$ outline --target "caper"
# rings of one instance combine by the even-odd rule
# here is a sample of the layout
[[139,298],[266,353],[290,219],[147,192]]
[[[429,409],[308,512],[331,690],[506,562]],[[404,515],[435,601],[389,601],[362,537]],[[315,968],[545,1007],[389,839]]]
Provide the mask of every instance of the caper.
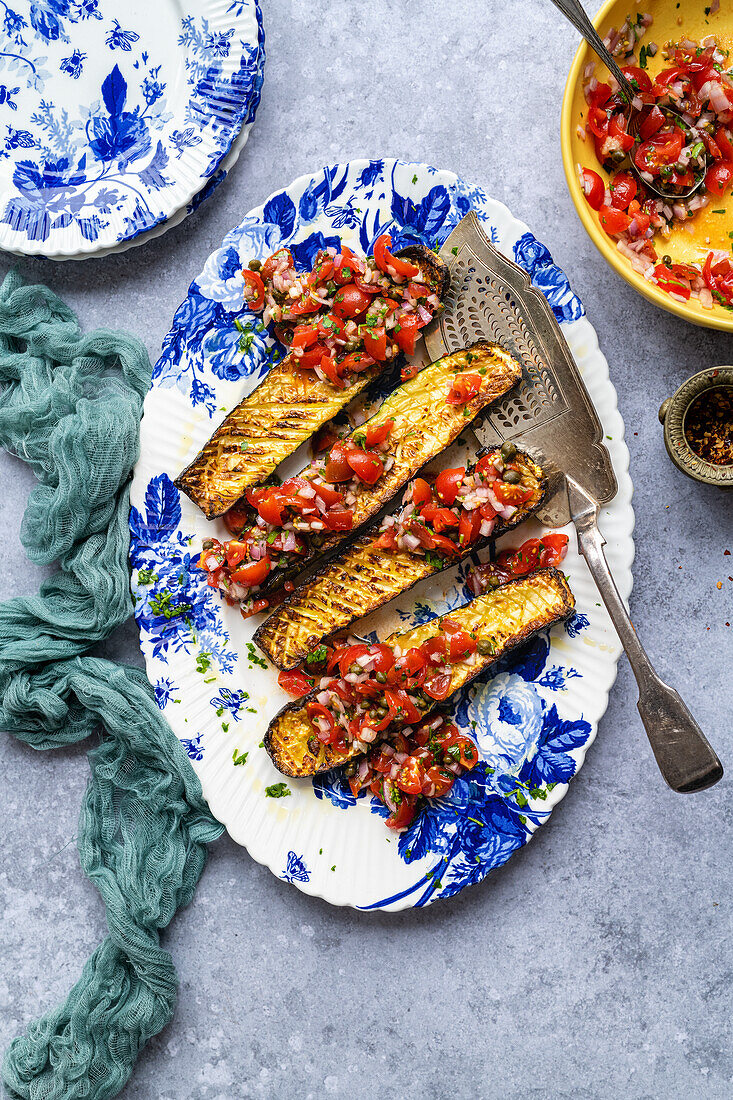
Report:
[[496,648],[492,640],[483,640],[479,641],[477,648],[480,655],[483,656],[489,656],[494,654]]
[[521,481],[521,475],[518,471],[511,469],[505,469],[503,476],[504,482],[510,484],[519,484]]
[[347,763],[344,769],[346,776],[352,777],[356,775],[357,765],[355,761]]
[[672,260],[671,256],[667,255],[663,255],[662,262],[665,266],[669,266],[668,267],[672,265]]
[[205,539],[202,544],[204,550],[210,550],[213,546],[213,539]]
[[515,445],[509,441],[505,441],[502,445],[500,453],[503,462],[508,462],[515,458],[517,453],[517,449]]
[[349,668],[350,673],[358,675],[363,671],[361,667],[357,662],[353,662]]
[[249,269],[256,272],[260,270],[262,266],[261,260],[257,259],[250,260],[248,265]]
[[376,672],[376,680],[380,683],[387,683],[387,677],[384,672]]

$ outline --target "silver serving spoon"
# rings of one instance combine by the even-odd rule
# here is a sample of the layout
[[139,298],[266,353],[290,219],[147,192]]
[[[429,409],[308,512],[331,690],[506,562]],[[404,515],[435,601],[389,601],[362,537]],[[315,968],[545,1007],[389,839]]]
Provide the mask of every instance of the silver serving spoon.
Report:
[[[635,112],[631,104],[638,93],[604,44],[580,3],[579,0],[551,0],[555,5],[578,30],[616,80],[619,86],[620,93],[629,106],[629,133],[633,133],[632,128]],[[632,154],[629,158],[632,171],[645,188],[666,203],[672,204],[692,197],[702,186],[705,176],[705,169],[702,170],[693,187],[685,192],[668,193],[660,189],[643,177]],[[683,130],[688,128],[681,114],[672,107],[663,107],[664,113],[678,119],[682,124]]]

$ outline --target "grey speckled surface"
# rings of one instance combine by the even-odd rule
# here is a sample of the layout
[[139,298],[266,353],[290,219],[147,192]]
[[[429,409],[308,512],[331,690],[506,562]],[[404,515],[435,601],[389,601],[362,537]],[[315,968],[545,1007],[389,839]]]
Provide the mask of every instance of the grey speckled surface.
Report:
[[[335,910],[278,881],[226,838],[216,844],[195,900],[164,936],[179,966],[182,990],[175,1020],[143,1053],[124,1100],[228,1100],[235,1097],[584,1098],[721,1098],[733,1095],[730,861],[731,835],[730,778],[708,793],[682,798],[664,788],[635,712],[635,684],[624,660],[600,734],[572,790],[531,845],[483,885],[428,911],[376,917]],[[105,324],[134,327],[154,356],[187,284],[228,229],[271,191],[306,171],[341,158],[397,154],[453,169],[505,202],[545,240],[581,295],[608,358],[628,431],[637,517],[633,615],[663,674],[674,678],[732,770],[731,693],[733,575],[731,499],[698,489],[666,460],[655,411],[664,397],[697,368],[733,361],[730,337],[689,327],[638,298],[599,257],[574,214],[563,179],[558,139],[559,99],[577,40],[547,0],[476,0],[410,5],[407,1],[269,0],[265,5],[268,58],[263,100],[250,143],[228,182],[188,222],[141,250],[84,264],[19,263],[27,278],[47,281],[78,310],[86,327]],[[4,950],[0,1007],[2,1045],[64,994],[104,932],[102,904],[79,870],[73,839],[87,767],[81,750],[38,755],[6,738],[0,740],[3,834],[0,888]],[[25,566],[17,530],[30,478],[21,463],[0,455],[0,599],[37,588],[38,572]],[[112,657],[140,662],[134,629],[130,625],[106,647]],[[526,33],[534,59],[528,59],[517,32]]]

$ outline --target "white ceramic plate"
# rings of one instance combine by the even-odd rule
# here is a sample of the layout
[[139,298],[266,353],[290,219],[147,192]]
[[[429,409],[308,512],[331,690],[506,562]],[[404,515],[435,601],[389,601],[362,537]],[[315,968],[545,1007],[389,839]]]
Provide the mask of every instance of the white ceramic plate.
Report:
[[[227,413],[268,369],[275,343],[244,310],[240,267],[286,242],[305,266],[319,247],[339,239],[367,254],[379,232],[390,230],[395,248],[415,239],[439,245],[471,206],[498,247],[529,271],[556,313],[602,421],[619,483],[619,494],[600,517],[611,565],[623,597],[631,592],[633,510],[624,431],[605,360],[581,304],[547,251],[506,207],[449,173],[415,163],[354,161],[301,178],[250,213],[211,256],[175,316],[145,404],[141,455],[133,482],[131,511],[133,584],[142,647],[158,701],[196,768],[210,807],[235,839],[281,878],[334,904],[394,910],[448,897],[480,879],[523,846],[563,796],[596,733],[615,676],[620,647],[572,536],[565,567],[578,603],[576,617],[507,660],[492,678],[472,684],[451,706],[457,723],[477,739],[482,762],[442,799],[433,800],[404,834],[395,835],[384,828],[382,807],[368,795],[354,799],[339,772],[311,781],[287,781],[289,796],[269,798],[266,788],[283,780],[260,745],[268,721],[287,700],[272,669],[250,641],[260,618],[245,619],[218,599],[194,565],[204,536],[226,537],[222,521],[209,522],[171,483]],[[465,565],[424,583],[365,621],[358,631],[385,633],[425,619],[465,601]],[[503,540],[512,546],[540,531],[535,522]],[[245,352],[235,320],[252,328]],[[248,753],[245,763],[234,765],[234,753]]]
[[131,0],[122,10],[111,0],[21,0],[4,11],[0,57],[0,119],[5,125],[0,162],[0,247],[16,253],[75,258],[107,250],[161,225],[192,202],[216,173],[243,126],[251,123],[259,99],[263,56],[262,25],[257,0],[162,0],[157,5]]

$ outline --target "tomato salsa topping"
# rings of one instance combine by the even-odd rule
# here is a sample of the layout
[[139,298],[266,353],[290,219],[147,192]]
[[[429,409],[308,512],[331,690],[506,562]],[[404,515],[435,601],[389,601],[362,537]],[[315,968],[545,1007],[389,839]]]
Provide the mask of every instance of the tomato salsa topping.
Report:
[[[588,110],[586,126],[578,134],[593,144],[597,158],[611,176],[608,184],[590,166],[578,165],[580,185],[591,208],[598,212],[599,222],[637,273],[681,302],[695,297],[703,308],[712,309],[714,302],[733,309],[733,263],[729,251],[711,250],[701,263],[675,263],[669,255],[659,255],[656,242],[670,237],[673,229],[684,225],[691,231],[691,218],[712,202],[719,204],[728,196],[733,180],[733,79],[727,68],[728,53],[710,36],[700,44],[689,39],[668,43],[663,50],[664,67],[654,76],[647,71],[649,60],[660,52],[656,43],[641,47],[637,64],[634,48],[652,22],[650,15],[639,15],[618,32],[612,30],[606,40],[638,93],[630,111],[612,76],[607,83],[596,78],[594,64],[585,70],[584,91]],[[649,191],[645,182],[672,196],[666,202]],[[704,187],[689,198],[683,197],[704,175]],[[643,177],[641,183],[630,170],[630,158]]]
[[315,753],[320,743],[332,745],[343,752],[352,747],[367,755],[345,766],[354,795],[367,786],[391,809],[387,824],[395,828],[404,828],[414,816],[420,799],[447,793],[456,777],[478,763],[477,746],[441,716],[426,717],[434,706],[450,694],[453,665],[466,661],[475,665],[477,651],[485,655],[493,650],[447,618],[442,620],[441,633],[406,651],[386,643],[367,644],[355,638],[330,646],[322,645],[309,657],[305,671],[280,673],[279,684],[296,697],[316,689],[305,709],[314,733],[308,747]]
[[406,550],[421,556],[433,554],[439,558],[460,556],[481,538],[490,538],[498,518],[508,521],[538,490],[537,480],[527,474],[518,460],[516,447],[507,441],[502,447],[485,455],[472,467],[457,467],[419,477],[408,485],[403,498],[401,510],[383,520],[377,546],[386,550]]
[[284,362],[294,368],[310,371],[339,388],[347,388],[357,375],[375,364],[393,361],[400,352],[413,355],[419,332],[441,308],[434,273],[390,252],[391,235],[383,234],[375,240],[373,257],[363,258],[344,245],[339,250],[331,246],[318,252],[310,272],[297,271],[291,251],[283,246],[263,263],[254,259],[243,272],[245,301],[251,310],[262,314],[263,325],[274,323],[278,339],[290,349]]
[[495,561],[477,566],[469,573],[466,583],[474,596],[480,595],[489,589],[526,575],[538,569],[559,565],[566,557],[569,540],[568,536],[561,533],[551,532],[540,537],[527,540],[516,550],[507,549],[501,552]]
[[335,441],[325,456],[315,457],[302,475],[289,478],[281,483],[248,489],[243,500],[225,514],[224,521],[236,538],[223,543],[215,539],[206,539],[197,565],[208,573],[207,583],[222,592],[229,604],[239,603],[244,617],[263,611],[274,602],[271,594],[267,598],[259,591],[266,581],[270,591],[277,574],[282,574],[333,533],[350,531],[353,526],[355,491],[359,484],[374,485],[395,460],[389,455],[390,436],[394,423],[391,418],[376,424],[369,422],[364,431],[354,433],[347,439]]

